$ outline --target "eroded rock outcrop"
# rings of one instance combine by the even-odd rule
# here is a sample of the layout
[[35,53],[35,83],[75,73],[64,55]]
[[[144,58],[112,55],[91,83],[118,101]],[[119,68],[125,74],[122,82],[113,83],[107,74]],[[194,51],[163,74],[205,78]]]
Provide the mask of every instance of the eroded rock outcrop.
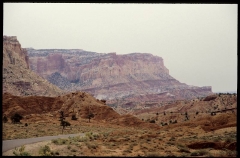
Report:
[[161,94],[166,93],[165,98],[174,99],[189,99],[199,97],[203,97],[212,94],[211,87],[202,87],[190,86],[175,79],[169,74],[169,70],[164,66],[164,62],[162,58],[148,53],[134,53],[123,55],[118,55],[115,53],[102,53],[90,52],[78,49],[43,49],[39,50],[31,49],[26,49],[28,50],[30,65],[31,69],[54,84],[66,90],[73,91],[78,90],[85,91],[94,95],[96,98],[110,100],[126,98],[143,98],[142,96],[148,95],[149,100],[152,98],[158,98]]
[[51,96],[55,96],[61,94],[63,94],[63,90],[62,90],[56,86],[50,83],[45,79],[41,77],[34,72],[30,69],[29,68],[29,60],[26,49],[21,48],[21,45],[18,40],[16,36],[3,36],[3,93],[8,92],[14,95],[36,95]]

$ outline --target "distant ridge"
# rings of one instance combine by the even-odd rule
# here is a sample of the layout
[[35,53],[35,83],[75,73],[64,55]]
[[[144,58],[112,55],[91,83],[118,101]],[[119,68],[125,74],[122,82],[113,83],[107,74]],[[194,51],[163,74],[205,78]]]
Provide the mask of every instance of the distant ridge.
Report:
[[237,93],[237,91],[219,91],[217,92],[212,92],[215,93],[231,93],[229,94]]
[[168,100],[191,99],[199,97],[205,97],[212,94],[212,86],[205,86],[201,87],[188,85],[180,82],[169,74],[169,70],[165,67],[163,57],[155,56],[149,53],[134,53],[119,55],[114,52],[108,53],[99,53],[87,51],[80,49],[27,49],[29,57],[29,65],[32,70],[50,82],[67,91],[78,91],[76,90],[84,91],[91,94],[98,99],[112,100],[119,99],[144,101],[153,100]]

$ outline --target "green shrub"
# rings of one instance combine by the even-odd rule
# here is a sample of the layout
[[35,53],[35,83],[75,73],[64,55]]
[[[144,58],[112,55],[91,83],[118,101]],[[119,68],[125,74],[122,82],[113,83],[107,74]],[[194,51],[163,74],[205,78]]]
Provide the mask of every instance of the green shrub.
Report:
[[52,154],[50,153],[52,153],[49,146],[48,145],[44,145],[46,146],[41,147],[39,151],[39,154],[42,156],[51,156]]
[[13,152],[14,155],[17,156],[31,156],[30,153],[23,151],[25,150],[25,146],[24,145],[19,148],[15,148],[15,150]]
[[53,143],[57,145],[62,145],[71,143],[69,142],[71,141],[67,139],[63,139],[59,138],[57,139],[53,139],[52,142]]
[[93,133],[92,132],[88,132],[84,135],[87,137],[91,140],[92,138],[93,140]]

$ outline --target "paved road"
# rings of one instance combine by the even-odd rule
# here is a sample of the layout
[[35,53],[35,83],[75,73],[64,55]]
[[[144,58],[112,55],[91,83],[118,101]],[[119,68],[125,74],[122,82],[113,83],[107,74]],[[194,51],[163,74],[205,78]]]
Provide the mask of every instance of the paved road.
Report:
[[86,134],[82,133],[77,133],[79,134],[72,134],[64,135],[52,136],[48,136],[32,138],[22,139],[7,140],[1,141],[3,142],[2,145],[2,153],[15,148],[15,147],[19,147],[23,145],[28,144],[44,141],[49,140],[60,138],[68,138],[70,135],[70,137],[77,136],[83,136]]

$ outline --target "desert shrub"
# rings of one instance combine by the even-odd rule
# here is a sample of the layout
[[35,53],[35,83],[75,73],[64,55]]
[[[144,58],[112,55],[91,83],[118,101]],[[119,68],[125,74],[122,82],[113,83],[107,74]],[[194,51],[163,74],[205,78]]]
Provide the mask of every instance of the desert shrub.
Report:
[[69,149],[70,151],[71,148],[70,144],[69,146],[68,144],[67,149]]
[[150,123],[155,123],[155,120],[151,120]]
[[64,121],[61,123],[65,126],[70,126],[71,125],[68,121]]
[[89,113],[87,117],[89,120],[90,123],[90,119],[94,117],[94,114],[93,113]]
[[53,154],[55,155],[59,155],[59,152],[57,151]]
[[174,120],[173,123],[177,123],[177,120]]
[[39,154],[42,156],[51,156],[52,154],[52,153],[49,146],[48,145],[44,145],[46,146],[41,147],[39,151]]
[[85,143],[88,148],[91,149],[95,149],[99,146],[96,144],[87,142]]
[[25,123],[25,126],[28,126],[28,123]]
[[93,134],[93,137],[95,140],[101,136],[98,134]]
[[93,133],[92,132],[88,132],[84,135],[87,137],[91,140],[92,138],[93,140]]
[[85,142],[89,141],[89,137],[81,137],[79,140],[79,142]]
[[110,132],[104,132],[102,133],[103,137],[108,137],[109,133]]
[[59,138],[57,139],[53,139],[52,142],[53,143],[57,145],[60,145],[67,144],[71,141],[67,139],[63,139]]
[[25,150],[25,146],[24,145],[19,148],[15,148],[15,150],[13,152],[14,155],[17,156],[31,156],[30,153],[23,151]]
[[8,120],[8,119],[5,114],[3,117],[3,121],[5,124]]
[[78,118],[77,119],[76,114],[73,114],[71,119],[73,120],[77,120]]
[[20,120],[23,118],[20,114],[16,113],[12,116],[11,117],[12,123],[20,123]]
[[79,142],[79,141],[81,137],[80,136],[77,136],[73,137],[68,137],[68,138],[72,143],[72,141],[75,142]]

